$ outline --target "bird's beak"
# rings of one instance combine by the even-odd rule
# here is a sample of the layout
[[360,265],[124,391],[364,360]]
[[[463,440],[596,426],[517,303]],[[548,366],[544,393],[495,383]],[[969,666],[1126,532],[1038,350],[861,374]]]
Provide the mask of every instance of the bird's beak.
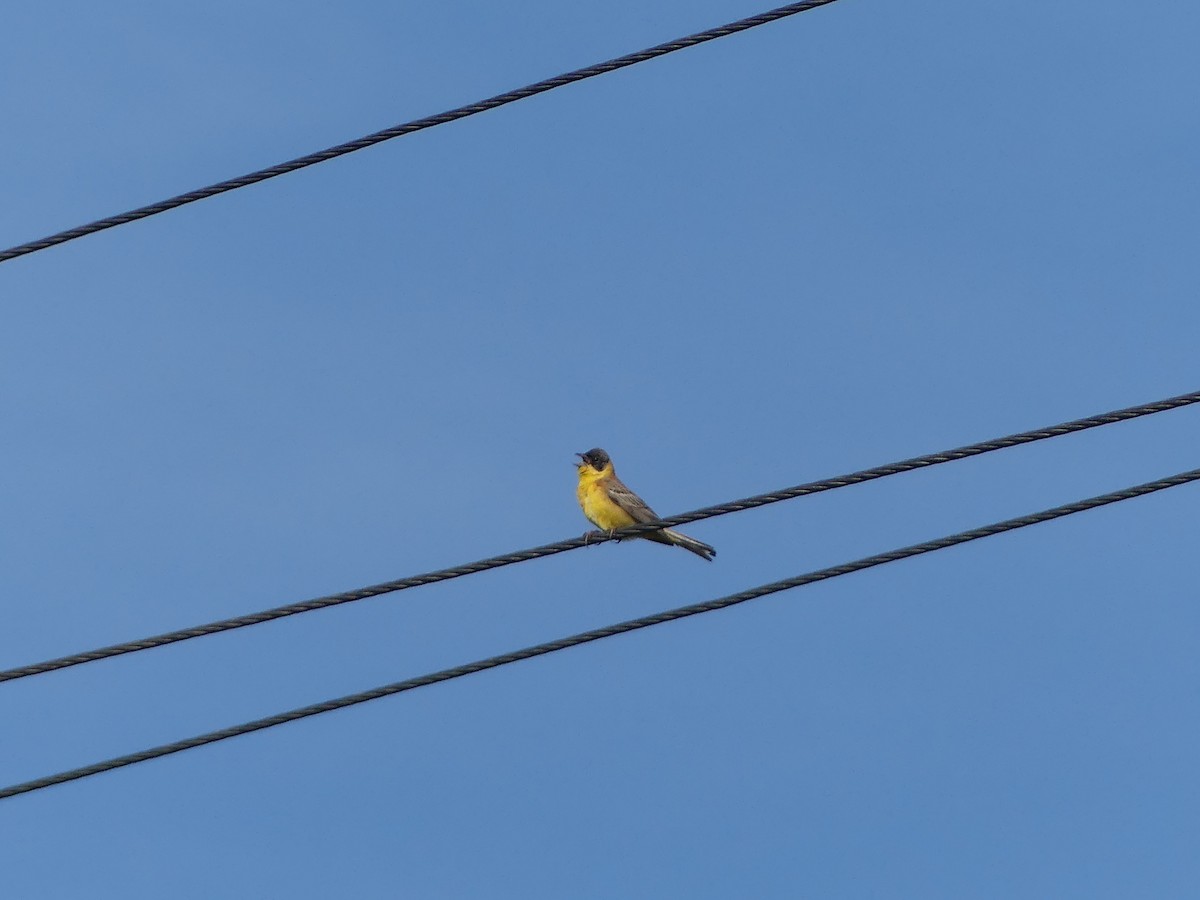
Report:
[[577,467],[581,467],[587,464],[586,463],[583,458],[583,453],[576,453],[575,455],[580,458],[572,463]]

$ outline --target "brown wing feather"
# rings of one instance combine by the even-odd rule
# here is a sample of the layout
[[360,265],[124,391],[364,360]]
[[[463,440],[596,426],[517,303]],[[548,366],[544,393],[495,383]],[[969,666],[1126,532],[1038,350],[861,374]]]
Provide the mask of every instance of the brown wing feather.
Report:
[[[600,482],[604,487],[608,497],[630,515],[637,523],[642,524],[657,521],[660,517],[638,496],[614,475]],[[665,529],[644,534],[639,537],[663,544],[681,546],[709,562],[717,552],[711,546],[669,529]]]
[[615,476],[604,481],[604,486],[610,499],[633,517],[638,524],[657,521],[659,517],[642,499]]

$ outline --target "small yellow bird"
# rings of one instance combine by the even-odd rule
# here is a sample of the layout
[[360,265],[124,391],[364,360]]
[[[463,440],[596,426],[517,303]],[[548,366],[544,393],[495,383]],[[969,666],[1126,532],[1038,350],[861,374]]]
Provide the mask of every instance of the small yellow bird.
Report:
[[[595,448],[579,455],[577,497],[585,516],[595,525],[609,533],[621,528],[636,524],[656,521],[660,519],[648,505],[616,476],[610,457],[601,448]],[[670,529],[663,529],[636,536],[665,544],[679,546],[710,562],[717,553],[711,546]]]

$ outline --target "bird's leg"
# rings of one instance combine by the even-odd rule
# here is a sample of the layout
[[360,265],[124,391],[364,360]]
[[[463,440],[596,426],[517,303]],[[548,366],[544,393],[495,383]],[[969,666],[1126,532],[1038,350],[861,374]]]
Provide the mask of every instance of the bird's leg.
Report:
[[584,533],[583,537],[584,545],[588,545],[593,539],[602,538],[603,536],[603,532],[597,530],[593,530]]

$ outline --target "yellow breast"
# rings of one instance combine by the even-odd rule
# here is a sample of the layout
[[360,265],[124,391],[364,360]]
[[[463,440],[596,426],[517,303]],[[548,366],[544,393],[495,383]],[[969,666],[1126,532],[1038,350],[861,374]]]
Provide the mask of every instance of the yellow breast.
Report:
[[610,499],[603,483],[603,479],[607,473],[581,472],[577,492],[578,501],[586,517],[599,528],[609,531],[635,524],[633,517]]

